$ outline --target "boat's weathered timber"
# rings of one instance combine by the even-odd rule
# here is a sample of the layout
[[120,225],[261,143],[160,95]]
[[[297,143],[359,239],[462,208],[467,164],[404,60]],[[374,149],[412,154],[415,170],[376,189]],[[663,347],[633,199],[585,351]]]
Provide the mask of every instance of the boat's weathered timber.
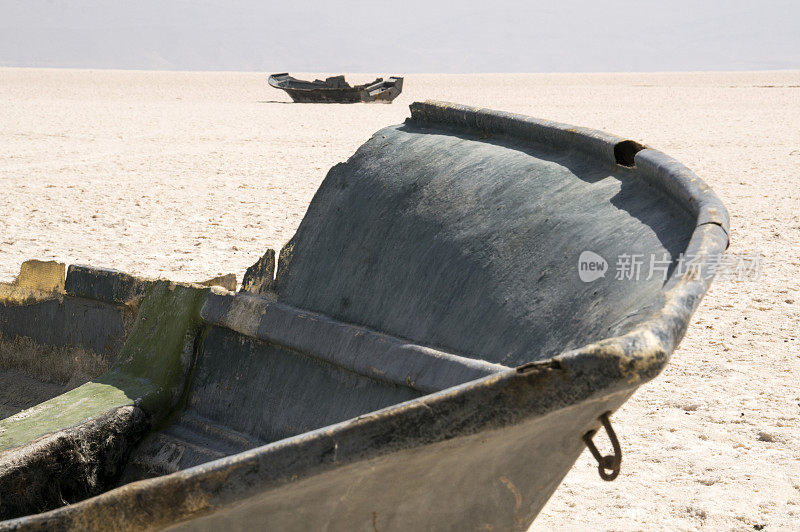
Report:
[[291,97],[294,102],[303,103],[342,103],[375,102],[390,103],[402,92],[403,82],[403,77],[390,77],[387,81],[380,77],[370,83],[352,86],[346,82],[343,75],[329,77],[324,80],[305,81],[294,78],[287,73],[271,74],[268,79],[270,86],[283,90]]
[[[414,103],[407,123],[381,129],[346,162],[330,169],[293,238],[281,249],[273,276],[274,253],[268,252],[248,273],[243,291],[110,277],[71,267],[66,285],[100,302],[115,332],[122,306],[137,314],[107,372],[76,388],[0,422],[0,507],[5,518],[0,530],[153,528],[307,530],[526,529],[585,447],[583,436],[665,366],[713,278],[713,267],[728,245],[728,216],[723,204],[695,174],[659,151],[613,135],[517,115],[436,102]],[[668,266],[667,277],[617,278],[613,272],[584,283],[578,273],[579,256],[591,250],[613,265],[620,255],[654,256]],[[48,340],[49,314],[28,306],[21,287],[11,287],[0,313],[0,332]],[[19,465],[36,478],[20,498]],[[678,268],[681,255],[692,257],[692,270]],[[53,284],[56,301],[73,301]],[[96,347],[97,332],[79,337]],[[55,464],[68,464],[74,474],[67,477]],[[21,329],[19,315],[34,320]]]

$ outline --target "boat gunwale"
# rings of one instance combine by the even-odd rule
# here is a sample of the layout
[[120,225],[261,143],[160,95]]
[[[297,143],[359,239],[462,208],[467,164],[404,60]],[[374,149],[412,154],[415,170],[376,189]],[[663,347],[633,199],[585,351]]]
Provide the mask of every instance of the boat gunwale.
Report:
[[[322,85],[313,87],[294,87],[277,85],[281,82],[276,81],[275,74],[271,74],[268,78],[268,83],[271,87],[282,90],[304,91],[329,91],[352,92],[359,92],[363,91],[369,87],[382,83],[388,82],[382,78],[377,78],[371,82],[358,85],[349,85],[346,87],[330,87]],[[287,74],[287,82],[295,81],[314,85],[315,81],[308,81],[299,79]],[[400,79],[395,77],[391,77],[388,79]]]

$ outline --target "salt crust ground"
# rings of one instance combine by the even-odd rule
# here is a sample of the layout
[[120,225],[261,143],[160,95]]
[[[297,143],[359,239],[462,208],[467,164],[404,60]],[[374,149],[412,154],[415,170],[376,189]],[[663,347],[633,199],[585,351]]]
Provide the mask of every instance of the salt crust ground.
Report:
[[761,252],[766,257],[760,282],[719,282],[709,292],[678,352],[662,375],[644,387],[613,417],[625,451],[622,475],[613,484],[600,481],[588,452],[584,453],[535,523],[534,529],[778,529],[800,528],[800,176],[800,72],[656,74],[491,75],[470,76],[408,75],[404,94],[392,105],[290,105],[284,93],[268,88],[264,73],[191,73],[0,69],[0,279],[11,280],[23,259],[36,258],[105,266],[145,275],[192,281],[230,272],[240,274],[269,247],[278,249],[293,233],[328,167],[345,159],[378,128],[404,120],[410,101],[431,98],[506,110],[605,130],[655,146],[688,165],[712,185],[732,213],[732,253]]

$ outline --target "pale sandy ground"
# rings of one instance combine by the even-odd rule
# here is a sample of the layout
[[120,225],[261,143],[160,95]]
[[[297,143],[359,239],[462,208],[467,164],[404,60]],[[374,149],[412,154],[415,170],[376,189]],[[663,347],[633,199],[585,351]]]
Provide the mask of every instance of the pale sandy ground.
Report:
[[622,475],[612,484],[599,480],[592,458],[585,452],[533,526],[536,530],[563,529],[800,529],[800,366],[798,332],[800,321],[800,72],[663,74],[407,76],[405,93],[392,105],[297,105],[266,85],[265,75],[249,73],[167,73],[0,69],[0,177],[3,183],[0,224],[0,279],[11,280],[23,259],[38,258],[105,266],[146,275],[192,281],[229,272],[240,274],[269,247],[279,248],[292,234],[329,166],[345,159],[378,128],[404,120],[410,101],[431,98],[473,104],[602,129],[653,145],[685,163],[711,184],[732,212],[732,253],[760,251],[767,257],[761,281],[717,283],[702,304],[683,343],[662,375],[644,387],[613,417],[625,451]]

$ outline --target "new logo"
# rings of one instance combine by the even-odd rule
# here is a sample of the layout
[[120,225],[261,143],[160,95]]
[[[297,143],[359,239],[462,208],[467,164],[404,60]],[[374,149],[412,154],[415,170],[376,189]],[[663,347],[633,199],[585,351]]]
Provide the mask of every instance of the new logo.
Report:
[[584,283],[592,282],[604,276],[608,269],[608,263],[603,257],[598,254],[591,251],[583,251],[579,258],[579,270],[578,268],[579,277]]

